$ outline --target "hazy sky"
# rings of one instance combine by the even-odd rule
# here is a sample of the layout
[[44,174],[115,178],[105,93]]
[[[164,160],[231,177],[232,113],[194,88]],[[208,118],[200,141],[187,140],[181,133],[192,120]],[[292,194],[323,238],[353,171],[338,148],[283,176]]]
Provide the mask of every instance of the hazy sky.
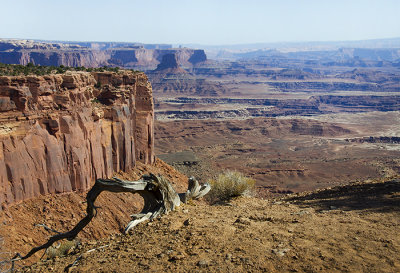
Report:
[[318,41],[351,40],[400,37],[400,0],[232,0],[201,0],[197,1],[183,0],[95,0],[0,0],[0,38],[22,38],[56,40],[95,41],[119,41],[153,43],[167,43],[234,44],[287,41]]

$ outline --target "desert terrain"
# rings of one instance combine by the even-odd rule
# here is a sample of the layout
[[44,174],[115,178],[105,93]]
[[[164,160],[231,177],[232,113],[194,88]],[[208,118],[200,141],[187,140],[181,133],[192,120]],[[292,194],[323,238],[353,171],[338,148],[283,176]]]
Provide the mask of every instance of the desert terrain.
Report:
[[[187,189],[187,177],[194,176],[201,182],[207,182],[226,169],[237,170],[256,180],[256,187],[250,196],[240,197],[225,203],[210,204],[207,200],[193,201],[152,222],[141,224],[125,237],[120,234],[131,213],[139,212],[143,206],[142,198],[125,194],[105,194],[98,200],[98,216],[77,238],[76,246],[63,255],[55,257],[35,255],[32,259],[18,263],[15,269],[25,272],[144,272],[310,272],[321,271],[344,272],[396,272],[400,270],[399,213],[400,137],[400,71],[398,50],[389,48],[331,48],[309,51],[299,48],[261,49],[237,52],[224,49],[213,53],[214,59],[205,59],[206,50],[173,49],[169,46],[130,45],[97,43],[70,45],[60,48],[54,45],[37,49],[29,44],[16,44],[11,50],[32,56],[39,51],[55,50],[57,56],[72,54],[91,56],[93,48],[101,48],[96,54],[107,55],[105,59],[93,58],[90,66],[109,65],[144,70],[147,76],[139,72],[141,81],[111,80],[111,73],[87,71],[103,81],[102,85],[96,85],[94,80],[66,86],[81,96],[76,96],[76,103],[86,103],[90,124],[73,108],[65,112],[77,121],[66,131],[55,126],[60,108],[51,101],[57,94],[36,87],[39,102],[54,112],[51,117],[43,116],[41,135],[53,134],[62,145],[69,133],[84,137],[87,142],[100,143],[110,157],[98,169],[104,173],[103,167],[123,179],[136,180],[141,174],[150,172],[167,176],[179,193]],[[85,215],[85,194],[90,183],[86,181],[82,190],[60,193],[50,192],[43,196],[30,196],[4,207],[0,212],[2,259],[10,258],[16,252],[25,253],[47,239],[53,232],[43,229],[43,224],[59,231],[68,230]],[[107,129],[101,131],[110,141],[98,141],[95,130],[98,119],[109,119],[106,124],[113,128],[126,124],[119,132],[131,132],[140,145],[136,155],[130,152],[125,138]],[[130,118],[121,118],[121,113],[134,115],[132,101],[122,90],[132,84],[138,95],[145,90],[146,98],[135,97],[138,109],[145,111],[146,119],[129,125]],[[71,155],[67,165],[76,180],[74,159],[86,166],[82,171],[91,170],[95,157],[88,160],[73,153],[81,143],[74,138],[64,146]],[[3,104],[12,117],[23,105],[10,103],[20,97],[12,97]],[[138,157],[133,170],[127,169],[123,158]],[[14,119],[28,126],[31,116],[20,114]],[[154,55],[149,59],[141,59],[143,51]],[[5,48],[0,55],[5,59],[10,48]],[[88,144],[84,153],[92,154],[92,146]],[[71,107],[64,98],[60,106]],[[119,163],[110,164],[116,157]],[[34,104],[26,104],[35,111]],[[17,96],[28,96],[21,91]],[[89,172],[94,178],[97,172]],[[30,161],[27,155],[23,160]]]
[[[379,136],[390,135],[398,130],[398,125],[391,122],[399,118],[399,112],[381,113],[353,114],[346,115],[347,120],[340,119],[340,115],[319,116],[314,119],[306,118],[254,118],[242,120],[209,121],[186,121],[160,122],[156,123],[156,138],[158,144],[156,150],[160,157],[186,174],[193,175],[205,181],[223,169],[236,169],[256,179],[258,186],[271,193],[277,193],[298,192],[337,185],[341,185],[357,181],[395,176],[399,174],[399,162],[400,150],[397,141],[381,141],[375,138],[370,142],[361,140],[367,136]],[[191,155],[192,159],[179,158],[183,150],[186,156]],[[376,122],[371,127],[370,120],[381,120],[380,124]],[[377,135],[376,128],[381,128]]]
[[[236,169],[254,178],[262,191],[267,194],[298,192],[364,180],[391,177],[399,174],[399,146],[400,74],[396,57],[383,60],[375,50],[363,50],[363,57],[353,55],[358,51],[342,50],[326,52],[298,52],[286,53],[265,51],[252,55],[238,55],[235,60],[210,60],[192,69],[189,78],[187,74],[155,71],[148,75],[154,82],[156,122],[156,152],[158,156],[188,175],[195,175],[205,181],[223,169]],[[194,78],[203,80],[196,90]],[[177,66],[176,62],[170,62],[170,69]],[[204,88],[206,82],[209,88]]]
[[263,200],[252,197],[242,197],[221,205],[210,206],[202,202],[193,202],[168,215],[153,222],[139,226],[129,236],[113,235],[106,239],[89,242],[72,251],[67,257],[45,260],[26,268],[21,268],[22,272],[111,272],[257,272],[396,272],[400,269],[399,258],[400,242],[398,234],[399,218],[399,179],[383,182],[362,183],[293,195],[280,199]]

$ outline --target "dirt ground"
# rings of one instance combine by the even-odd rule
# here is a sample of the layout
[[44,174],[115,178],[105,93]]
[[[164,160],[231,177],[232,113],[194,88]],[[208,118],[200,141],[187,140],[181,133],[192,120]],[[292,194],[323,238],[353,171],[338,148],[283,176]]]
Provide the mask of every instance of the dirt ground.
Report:
[[[64,194],[44,196],[13,205],[3,211],[0,211],[0,240],[0,260],[9,258],[17,252],[25,254],[33,247],[43,244],[53,233],[46,231],[43,227],[37,226],[43,224],[57,231],[62,232],[69,230],[85,216],[86,209],[86,205],[85,201],[86,193],[81,193],[74,192]],[[118,233],[125,228],[126,224],[130,221],[130,215],[136,213],[142,209],[143,205],[143,200],[138,194],[116,193],[103,192],[96,201],[96,206],[98,206],[97,214],[94,220],[78,235],[78,239],[82,241],[95,240],[107,237],[113,234]],[[129,172],[116,174],[117,177],[128,180],[136,180],[140,178],[142,174],[149,173],[160,174],[169,179],[174,187],[179,192],[185,192],[187,188],[187,182],[188,178],[157,158],[154,166],[145,165],[138,162],[136,167]],[[41,253],[25,261],[20,264],[29,264],[39,259],[41,255]]]
[[[61,272],[65,270],[71,272],[273,272],[400,272],[400,237],[398,232],[400,224],[400,179],[393,179],[385,182],[362,183],[305,193],[289,195],[281,199],[265,200],[252,197],[240,197],[228,203],[209,206],[204,202],[198,201],[188,204],[154,222],[138,225],[129,236],[115,235],[103,240],[86,243],[66,257],[62,257],[41,261],[28,268],[21,268],[26,272]],[[68,266],[80,257],[74,266]]]

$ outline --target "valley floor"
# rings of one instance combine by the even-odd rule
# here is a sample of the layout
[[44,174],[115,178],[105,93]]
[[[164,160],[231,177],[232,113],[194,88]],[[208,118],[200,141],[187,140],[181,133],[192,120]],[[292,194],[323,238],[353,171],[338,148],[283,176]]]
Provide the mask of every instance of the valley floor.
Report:
[[155,138],[157,156],[187,175],[193,176],[205,182],[225,169],[237,170],[253,178],[266,196],[282,193],[307,191],[351,183],[351,182],[385,178],[399,175],[400,145],[396,139],[400,135],[399,124],[400,111],[391,112],[345,113],[308,117],[254,118],[243,120],[193,120],[162,122],[156,122]]

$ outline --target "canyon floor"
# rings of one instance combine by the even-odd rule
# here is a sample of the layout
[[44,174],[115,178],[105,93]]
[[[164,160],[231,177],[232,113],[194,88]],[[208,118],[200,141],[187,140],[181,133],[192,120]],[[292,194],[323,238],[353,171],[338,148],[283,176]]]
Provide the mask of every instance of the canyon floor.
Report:
[[[197,120],[157,121],[156,128],[157,153],[162,159],[187,175],[193,175],[204,181],[212,178],[224,169],[235,169],[245,173],[255,179],[259,188],[265,195],[279,193],[297,192],[347,184],[352,182],[391,177],[400,173],[399,165],[400,151],[399,144],[392,141],[381,141],[379,137],[384,136],[396,137],[400,134],[398,122],[400,112],[376,112],[318,115],[311,117],[252,118],[240,120]],[[373,137],[369,142],[363,139]]]
[[400,148],[398,138],[400,134],[400,124],[399,69],[395,67],[380,67],[373,64],[369,67],[309,63],[304,59],[278,59],[268,57],[234,62],[211,62],[193,70],[193,74],[150,74],[154,92],[156,121],[155,132],[157,156],[188,176],[193,175],[202,181],[207,181],[225,169],[236,169],[255,179],[261,196],[265,197],[285,193],[299,192],[400,175]]
[[[288,195],[283,198],[264,200],[252,197],[241,197],[226,203],[211,206],[201,201],[194,201],[153,222],[140,225],[128,236],[116,235],[97,241],[89,241],[73,251],[67,256],[41,261],[30,267],[20,268],[24,272],[223,272],[394,272],[400,271],[400,238],[398,234],[400,210],[400,179],[394,179],[383,182],[359,183],[347,186],[340,186],[324,190]],[[97,222],[100,226],[107,226]]]

